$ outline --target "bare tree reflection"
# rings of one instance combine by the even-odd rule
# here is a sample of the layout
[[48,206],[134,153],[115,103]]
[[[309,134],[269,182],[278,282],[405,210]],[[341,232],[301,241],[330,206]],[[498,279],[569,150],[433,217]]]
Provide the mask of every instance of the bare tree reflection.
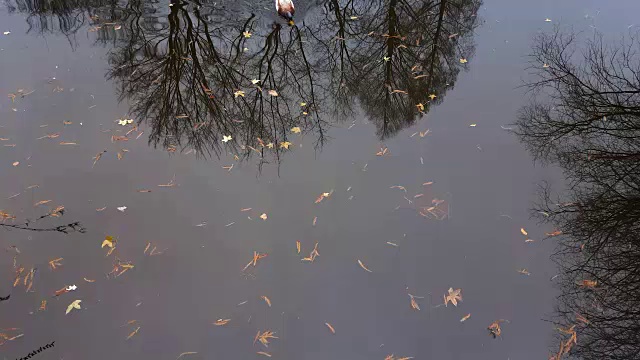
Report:
[[[108,77],[118,82],[122,99],[130,102],[132,114],[141,123],[151,125],[150,144],[167,148],[194,149],[201,155],[219,155],[230,149],[241,159],[257,154],[265,161],[271,153],[278,159],[281,151],[289,145],[292,128],[300,128],[303,134],[313,135],[319,147],[325,142],[328,124],[349,119],[359,106],[374,123],[382,140],[410,125],[442,100],[473,53],[472,34],[479,22],[475,16],[482,0],[329,0],[307,15],[308,20],[291,27],[267,24],[247,6],[232,9],[210,2],[188,2],[174,1],[167,7],[155,1],[130,0],[125,2],[77,2],[91,8],[86,14],[92,17],[89,30],[95,33],[95,42],[110,47]],[[52,12],[64,22],[71,22],[75,7],[69,6],[67,10]],[[20,11],[41,15],[47,14],[43,6],[22,7]],[[222,144],[223,136],[231,136],[233,141]]]
[[596,35],[583,46],[575,34],[556,32],[540,35],[535,41],[530,65],[536,79],[530,86],[536,96],[530,105],[523,108],[518,121],[518,136],[539,159],[560,165],[570,183],[568,196],[553,200],[549,188],[545,189],[543,200],[538,210],[544,219],[556,225],[558,230],[547,235],[558,236],[558,246],[555,258],[561,270],[561,294],[558,299],[556,321],[559,325],[559,349],[555,350],[555,360],[567,355],[588,359],[638,359],[640,352],[640,93],[640,43],[636,33],[625,41],[608,45],[601,35]]
[[[112,68],[108,77],[117,79],[121,86],[122,98],[131,101],[132,111],[140,121],[147,121],[152,129],[150,140],[154,145],[190,147],[202,154],[221,154],[223,136],[232,135],[234,144],[243,144],[233,150],[245,158],[256,152],[262,157],[265,151],[273,152],[278,157],[281,149],[288,146],[288,137],[293,126],[318,133],[320,144],[323,140],[323,122],[315,111],[314,74],[309,66],[298,28],[283,30],[281,26],[275,25],[262,34],[256,27],[257,17],[249,13],[241,19],[223,8],[207,7],[175,3],[170,9],[167,26],[144,27],[147,21],[132,16],[125,25],[130,33],[126,45],[115,49],[109,58]],[[293,104],[307,102],[305,106],[293,108]],[[134,13],[145,14],[138,8]]]
[[72,38],[78,31],[86,25],[92,23],[92,19],[95,15],[95,9],[116,4],[117,0],[8,0],[6,3],[7,8],[10,13],[18,12],[27,14],[26,21],[29,26],[28,31],[34,31],[40,34],[47,33],[58,33],[62,34],[68,38],[72,47],[74,44]]
[[379,136],[383,139],[414,123],[421,114],[427,113],[432,105],[440,102],[448,89],[452,88],[465,60],[473,54],[472,34],[478,24],[476,13],[481,4],[481,0],[404,1],[400,0],[355,2],[333,0],[328,2],[326,19],[320,21],[320,30],[313,32],[327,54],[325,59],[332,71],[332,87],[339,102],[356,96],[367,115],[377,126]]

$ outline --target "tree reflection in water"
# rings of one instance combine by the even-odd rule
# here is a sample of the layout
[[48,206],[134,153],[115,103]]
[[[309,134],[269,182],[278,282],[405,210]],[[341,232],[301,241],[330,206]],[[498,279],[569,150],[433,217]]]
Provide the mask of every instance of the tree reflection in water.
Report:
[[[554,348],[554,360],[569,355],[585,359],[639,359],[640,350],[640,66],[638,33],[628,40],[609,45],[600,34],[587,41],[584,47],[578,43],[578,35],[556,31],[550,34],[541,35],[536,39],[531,63],[536,79],[530,86],[536,96],[531,104],[522,109],[518,122],[518,136],[540,160],[557,164],[563,169],[569,183],[568,194],[556,200],[546,188],[539,209],[541,218],[555,225],[558,230],[551,233],[558,245],[555,259],[561,270],[556,322],[559,326],[559,348]],[[576,50],[581,46],[582,57]]]
[[[35,1],[14,0],[21,5],[12,9],[36,16],[57,16],[71,27],[79,27],[86,22],[74,21],[84,10],[97,42],[110,47],[108,77],[119,84],[121,99],[129,101],[133,117],[151,128],[150,143],[157,146],[195,149],[201,155],[221,155],[230,145],[236,154],[245,159],[257,154],[263,162],[272,157],[277,160],[291,136],[291,128],[300,127],[303,133],[314,138],[318,148],[326,141],[328,127],[357,115],[359,107],[375,125],[380,139],[385,139],[412,124],[442,100],[464,66],[459,59],[472,57],[474,48],[471,36],[478,23],[476,15],[481,0],[362,0],[329,0],[311,10],[292,27],[266,22],[261,3],[251,7],[240,5],[232,10],[228,5],[209,2],[172,2],[168,8],[165,3],[134,0],[94,4],[90,1],[54,2],[58,10],[51,12]],[[230,134],[234,140],[222,147],[222,137]],[[277,96],[270,95],[268,90],[275,90]],[[57,31],[43,26],[41,30]]]

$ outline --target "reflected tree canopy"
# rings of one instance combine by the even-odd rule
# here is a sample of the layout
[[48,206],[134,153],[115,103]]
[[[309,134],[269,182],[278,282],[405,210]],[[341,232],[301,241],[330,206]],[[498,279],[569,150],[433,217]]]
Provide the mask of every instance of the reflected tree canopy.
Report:
[[[13,5],[14,10],[40,16],[58,16],[60,22],[73,23],[72,19],[82,12],[91,19],[89,31],[96,33],[95,42],[110,47],[108,77],[118,84],[122,100],[130,102],[132,117],[152,128],[149,141],[153,145],[179,149],[194,149],[202,155],[221,155],[230,145],[239,157],[278,155],[289,145],[292,128],[300,128],[303,134],[314,138],[318,147],[326,141],[326,132],[331,125],[349,120],[361,110],[376,125],[378,137],[383,140],[412,124],[442,100],[473,53],[473,33],[478,24],[476,14],[482,0],[328,0],[311,8],[303,19],[297,19],[294,27],[281,24],[264,14],[266,2],[250,6],[238,4],[236,9],[224,3],[172,1],[169,7],[166,2],[134,0],[94,4],[90,1],[60,2],[55,12],[34,1],[16,0],[21,6]],[[230,135],[234,139],[223,145],[222,138]]]
[[518,135],[538,159],[560,165],[569,181],[568,195],[560,199],[552,198],[550,191],[545,191],[539,210],[542,218],[556,226],[557,230],[547,235],[557,236],[558,246],[555,258],[561,270],[561,294],[558,301],[556,322],[559,326],[559,348],[554,349],[554,359],[571,356],[587,359],[639,359],[640,349],[640,61],[637,32],[621,42],[611,43],[597,35],[583,43],[576,34],[556,32],[540,35],[535,42],[531,65],[536,80],[530,86],[536,96],[530,105],[523,108],[518,121]]

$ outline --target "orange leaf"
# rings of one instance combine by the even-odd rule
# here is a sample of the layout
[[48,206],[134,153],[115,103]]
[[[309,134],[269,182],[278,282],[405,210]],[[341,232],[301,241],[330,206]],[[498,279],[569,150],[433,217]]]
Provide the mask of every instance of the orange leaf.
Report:
[[334,328],[331,324],[327,322],[326,324],[325,322],[325,324],[334,335],[336,332]]

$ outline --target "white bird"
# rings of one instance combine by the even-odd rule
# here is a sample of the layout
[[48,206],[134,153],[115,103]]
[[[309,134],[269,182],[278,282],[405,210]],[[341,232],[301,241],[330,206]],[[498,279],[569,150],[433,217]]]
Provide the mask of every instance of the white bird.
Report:
[[293,18],[295,11],[294,5],[292,0],[275,0],[276,9],[279,15],[288,21],[289,25],[293,25],[294,23]]

